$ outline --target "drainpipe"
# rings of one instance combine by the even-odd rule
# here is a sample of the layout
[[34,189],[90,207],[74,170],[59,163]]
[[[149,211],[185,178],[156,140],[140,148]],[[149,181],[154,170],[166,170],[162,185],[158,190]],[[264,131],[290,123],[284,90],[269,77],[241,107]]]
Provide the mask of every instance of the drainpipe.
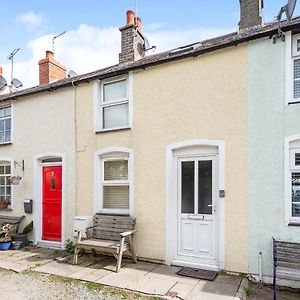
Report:
[[262,280],[262,252],[261,250],[258,254],[258,271],[259,281],[261,284]]

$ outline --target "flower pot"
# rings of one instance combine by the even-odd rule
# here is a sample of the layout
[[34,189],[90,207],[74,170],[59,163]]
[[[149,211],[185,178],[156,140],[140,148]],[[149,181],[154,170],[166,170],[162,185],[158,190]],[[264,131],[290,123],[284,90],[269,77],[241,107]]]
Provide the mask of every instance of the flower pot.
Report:
[[22,245],[22,241],[14,241],[13,240],[12,245],[13,250],[19,250],[20,249]]
[[9,249],[11,244],[11,241],[7,242],[0,242],[0,249],[1,251],[5,251]]
[[0,209],[6,209],[8,206],[9,205],[8,202],[0,202]]
[[12,234],[12,241],[16,241],[21,242],[20,246],[21,248],[26,246],[26,242],[28,234]]

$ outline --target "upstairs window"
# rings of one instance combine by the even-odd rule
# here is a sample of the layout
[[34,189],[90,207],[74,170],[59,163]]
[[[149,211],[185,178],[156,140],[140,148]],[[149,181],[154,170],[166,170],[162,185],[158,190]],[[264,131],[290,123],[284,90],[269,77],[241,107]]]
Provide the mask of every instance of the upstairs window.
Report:
[[10,143],[11,141],[11,106],[6,107],[0,108],[0,144]]
[[104,130],[121,129],[130,127],[129,120],[129,99],[128,78],[123,78],[118,80],[103,82],[101,85],[101,121],[101,126],[100,130]]

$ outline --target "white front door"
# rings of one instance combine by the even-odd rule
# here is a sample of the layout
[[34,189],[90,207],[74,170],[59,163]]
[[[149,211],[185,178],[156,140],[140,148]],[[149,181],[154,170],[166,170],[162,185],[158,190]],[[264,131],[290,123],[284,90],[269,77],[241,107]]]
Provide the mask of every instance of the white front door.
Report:
[[218,220],[217,216],[218,204],[217,156],[216,154],[211,156],[205,156],[182,158],[177,158],[177,218],[176,243],[173,264],[184,265],[194,267],[210,269],[218,269]]

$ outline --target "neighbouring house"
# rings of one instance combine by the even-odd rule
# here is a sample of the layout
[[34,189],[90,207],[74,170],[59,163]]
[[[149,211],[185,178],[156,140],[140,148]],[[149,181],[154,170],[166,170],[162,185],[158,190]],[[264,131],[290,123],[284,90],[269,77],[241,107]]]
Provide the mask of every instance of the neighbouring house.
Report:
[[[23,226],[33,220],[34,222],[33,241],[41,246],[62,247],[66,237],[72,236],[72,229],[71,225],[76,214],[75,191],[75,125],[74,121],[75,115],[74,91],[70,89],[61,89],[53,92],[53,88],[59,81],[52,83],[52,81],[66,78],[66,71],[54,58],[52,52],[47,51],[46,57],[39,62],[40,85],[30,89],[1,95],[0,121],[0,199],[8,199],[9,207],[0,211],[0,215],[13,215],[18,216],[27,215]],[[24,214],[24,199],[33,201],[33,213]],[[9,177],[18,176],[23,177],[18,185],[13,185]]]
[[[12,187],[11,211],[5,210],[5,214],[23,215],[23,198],[32,198],[34,203],[33,218],[35,222],[34,241],[44,246],[64,247],[65,238],[73,238],[73,228],[89,226],[94,213],[132,215],[137,217],[136,250],[138,258],[177,265],[245,272],[268,279],[271,275],[272,257],[272,237],[289,241],[299,241],[299,228],[298,173],[300,152],[298,111],[299,83],[298,34],[300,27],[300,17],[280,24],[286,40],[278,38],[278,23],[261,24],[260,12],[263,4],[260,0],[241,1],[241,18],[239,31],[155,55],[146,55],[141,20],[128,10],[126,26],[121,27],[121,51],[118,65],[68,79],[50,78],[51,64],[60,75],[63,70],[48,51],[46,59],[40,62],[40,67],[48,66],[47,71],[39,73],[46,81],[37,87],[0,96],[3,112],[3,123],[8,117],[13,120],[13,139],[5,145],[5,130],[3,144],[0,148],[0,159],[3,163],[4,177],[20,170],[13,163],[25,160],[25,168],[20,185]],[[62,192],[59,192],[60,176],[55,181],[56,172],[62,172]],[[44,226],[50,230],[44,235]],[[262,269],[257,265],[262,260]]]
[[[300,134],[300,34],[300,22],[299,18],[291,22],[290,26],[283,28],[285,40],[280,38],[275,41],[267,37],[249,43],[248,48],[248,159],[249,218],[248,223],[249,239],[249,272],[266,282],[271,282],[273,274],[272,243],[272,238],[283,241],[300,243]],[[289,285],[299,286],[299,282],[292,282],[291,279],[300,278],[299,274],[290,278]],[[288,284],[283,279],[280,284]]]

